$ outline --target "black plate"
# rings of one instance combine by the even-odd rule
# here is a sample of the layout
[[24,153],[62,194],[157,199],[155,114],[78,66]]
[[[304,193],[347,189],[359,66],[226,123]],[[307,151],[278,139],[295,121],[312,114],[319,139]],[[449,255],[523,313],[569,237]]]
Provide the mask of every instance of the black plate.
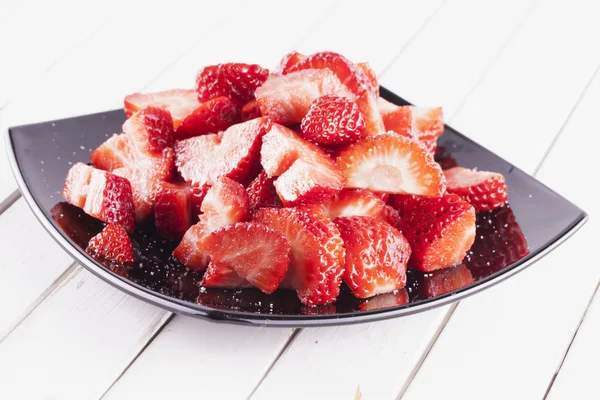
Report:
[[[355,299],[345,285],[336,304],[314,308],[303,307],[292,291],[280,290],[268,296],[255,289],[234,290],[202,289],[196,284],[202,275],[187,270],[170,256],[175,244],[158,237],[152,227],[138,229],[133,237],[138,260],[134,268],[127,271],[94,260],[84,250],[89,239],[102,229],[102,223],[86,215],[79,209],[64,203],[61,192],[66,174],[72,164],[79,161],[88,162],[90,152],[115,132],[120,132],[125,118],[122,109],[108,112],[11,128],[8,132],[8,150],[14,173],[24,196],[37,217],[58,243],[86,268],[109,283],[134,296],[174,312],[216,320],[274,326],[302,326],[335,325],[372,321],[416,313],[456,301],[498,283],[535,262],[562,242],[584,224],[587,218],[585,212],[519,169],[447,126],[439,142],[438,159],[444,168],[455,165],[499,172],[505,175],[509,191],[510,205],[494,211],[479,214],[477,240],[461,266],[427,275],[410,270],[406,289],[394,294],[376,296],[368,301]],[[409,103],[383,88],[380,92],[384,98],[400,105]]]

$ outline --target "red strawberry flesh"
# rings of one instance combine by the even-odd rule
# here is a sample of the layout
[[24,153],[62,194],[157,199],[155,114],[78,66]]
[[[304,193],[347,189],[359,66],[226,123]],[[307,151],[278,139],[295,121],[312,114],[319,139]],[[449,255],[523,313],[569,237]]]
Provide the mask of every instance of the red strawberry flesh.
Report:
[[241,118],[241,108],[239,104],[226,97],[222,96],[206,101],[201,104],[183,120],[181,124],[175,132],[175,138],[179,140],[210,133],[217,133],[226,129],[235,124],[240,122]]
[[204,67],[198,73],[196,80],[198,97],[200,101],[206,101],[216,97],[225,96],[239,103],[244,104],[253,99],[255,89],[265,81],[269,75],[269,71],[255,64],[233,63],[227,63]]
[[102,257],[106,259],[122,263],[131,263],[135,261],[135,257],[131,241],[126,231],[121,225],[115,224],[108,224],[102,231],[90,240],[86,249],[88,253]]
[[305,117],[303,118],[301,127],[304,138],[316,144],[327,146],[335,146],[351,144],[359,140],[363,137],[365,129],[365,124],[362,116],[356,103],[349,99],[342,97],[328,95],[316,99],[311,105]]
[[378,217],[383,211],[385,204],[382,200],[370,191],[362,189],[344,189],[337,194],[332,198],[321,205],[323,212],[332,220],[338,217],[363,216]]
[[181,239],[192,224],[192,206],[191,187],[186,183],[171,183],[163,182],[159,187],[156,196],[154,210],[155,223],[158,233],[163,237],[174,240]]
[[474,206],[477,211],[486,211],[501,207],[507,202],[508,198],[507,189],[503,175],[499,173],[472,170],[460,167],[455,167],[444,171],[447,183],[447,191],[450,193],[455,193]]

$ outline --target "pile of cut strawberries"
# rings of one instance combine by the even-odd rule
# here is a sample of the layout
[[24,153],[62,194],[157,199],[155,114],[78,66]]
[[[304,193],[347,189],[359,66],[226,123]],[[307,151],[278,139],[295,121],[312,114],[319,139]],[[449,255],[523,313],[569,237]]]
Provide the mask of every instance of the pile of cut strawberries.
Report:
[[476,231],[476,212],[501,207],[507,202],[507,191],[502,174],[454,167],[444,171],[434,159],[438,138],[444,131],[442,109],[395,105],[379,97],[379,87],[375,73],[367,63],[354,63],[334,52],[320,52],[307,56],[294,52],[285,56],[274,72],[257,65],[229,63],[203,67],[196,76],[196,89],[179,89],[147,94],[135,93],[124,98],[127,118],[120,133],[112,136],[91,154],[92,167],[81,162],[70,168],[62,194],[67,201],[107,224],[104,230],[88,242],[88,253],[128,266],[137,259],[129,236],[139,224],[153,223],[161,236],[180,242],[172,255],[190,270],[203,271],[202,287],[236,288],[255,287],[268,294],[278,289],[292,289],[305,306],[335,303],[343,281],[358,299],[396,291],[405,286],[407,268],[428,272],[459,265],[474,242]]

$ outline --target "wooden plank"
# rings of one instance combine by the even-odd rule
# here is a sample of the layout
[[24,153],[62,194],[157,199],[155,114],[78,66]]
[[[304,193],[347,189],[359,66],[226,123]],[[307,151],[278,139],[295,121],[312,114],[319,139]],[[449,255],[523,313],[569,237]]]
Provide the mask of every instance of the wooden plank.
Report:
[[[590,221],[577,235],[532,268],[501,285],[460,303],[404,397],[408,399],[433,398],[440,395],[470,399],[481,398],[481,392],[488,398],[542,398],[560,364],[600,278],[593,252],[597,229],[595,217],[600,211],[594,199],[594,188],[572,177],[582,171],[593,171],[593,146],[580,146],[588,138],[589,127],[596,116],[600,78],[596,75],[594,84],[562,133],[539,172],[538,177],[548,185],[565,194],[590,213]],[[516,162],[531,172],[543,151],[528,144],[535,133],[531,131],[531,121],[538,121],[537,130],[556,131],[565,121],[577,98],[569,95],[577,90],[581,93],[600,62],[600,51],[589,57],[589,48],[598,48],[600,37],[599,29],[584,9],[560,4],[548,4],[538,22],[538,29],[530,31],[524,27],[523,34],[552,41],[553,46],[535,45],[534,39],[518,41],[518,47],[506,53],[513,61],[517,55],[531,54],[530,58],[519,58],[522,65],[527,65],[528,74],[519,78],[526,84],[520,94],[528,100],[527,118],[511,124],[513,132],[521,138],[510,137],[511,146],[527,150],[510,153]],[[490,86],[497,99],[485,101],[484,95],[477,94],[472,98],[484,104],[464,107],[489,117],[488,113],[481,111],[495,104],[504,118],[510,114],[500,110],[501,104],[509,104],[517,84],[508,84],[508,75],[503,78],[506,85],[494,84]],[[555,79],[568,82],[557,86],[566,89],[552,102],[547,101],[542,91],[535,95],[528,89],[539,87],[547,72]],[[544,21],[560,16],[568,27],[576,23],[579,27],[565,30],[571,33],[567,38],[550,33],[554,29]],[[563,60],[573,58],[568,62],[557,62],[551,71],[537,72],[547,67],[548,52]],[[490,80],[499,81],[503,71],[496,71]],[[538,146],[542,147],[553,139],[545,137]],[[578,42],[576,53],[572,53],[572,41]],[[566,267],[575,268],[576,272],[566,275]],[[507,72],[515,79],[511,66],[507,66]],[[502,146],[502,137],[496,141]],[[499,380],[511,384],[498,384]],[[523,117],[522,111],[515,114]]]
[[155,333],[156,327],[163,324],[168,315],[162,310],[138,300],[106,284],[82,269],[78,269],[0,344],[0,375],[3,383],[0,387],[0,398],[47,398],[68,399],[99,398]]
[[0,274],[5,285],[0,292],[0,342],[44,297],[47,292],[72,263],[72,259],[61,249],[47,233],[29,210],[24,200],[19,200],[6,212],[0,215],[0,242],[2,246],[0,253]]
[[286,343],[281,341],[293,333],[288,328],[260,328],[244,326],[233,326],[180,316],[176,316],[139,357],[125,375],[114,385],[103,399],[160,398],[179,398],[188,397],[190,393],[201,393],[203,398],[220,398],[241,399],[247,397]]

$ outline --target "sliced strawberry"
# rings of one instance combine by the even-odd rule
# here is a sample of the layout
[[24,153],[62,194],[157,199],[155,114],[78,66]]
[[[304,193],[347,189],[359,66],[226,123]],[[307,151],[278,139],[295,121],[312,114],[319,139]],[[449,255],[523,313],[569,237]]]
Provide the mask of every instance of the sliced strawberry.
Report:
[[406,304],[409,302],[409,297],[407,289],[403,289],[398,291],[390,293],[382,294],[376,296],[362,302],[359,306],[360,310],[365,311],[371,311],[394,307]]
[[128,180],[107,172],[93,168],[82,163],[77,163],[70,169],[66,179],[62,194],[68,202],[83,209],[88,214],[109,224],[120,224],[129,232],[133,232],[135,228],[135,216],[131,186]]
[[349,146],[337,156],[336,161],[346,178],[346,188],[362,188],[381,192],[394,193],[407,193],[428,196],[441,196],[445,191],[445,180],[441,169],[427,149],[417,142],[394,134],[385,134],[364,140]]
[[379,97],[379,85],[376,73],[368,62],[364,62],[362,63],[358,63],[357,65],[365,74],[368,78],[371,84],[374,89],[374,93],[376,97]]
[[162,182],[159,186],[156,196],[154,209],[155,223],[158,233],[163,237],[174,240],[181,239],[192,224],[192,204],[191,187],[186,183],[172,183]]
[[131,263],[135,261],[135,257],[131,241],[126,231],[121,225],[115,224],[108,224],[103,230],[89,241],[86,251],[91,254],[122,263]]
[[206,269],[210,260],[208,256],[201,250],[201,242],[210,232],[206,216],[202,215],[197,224],[193,225],[187,230],[178,246],[173,252],[173,256],[185,266],[190,269],[198,271],[202,271]]
[[202,101],[206,101],[221,96],[225,96],[239,103],[244,104],[253,99],[255,89],[263,83],[267,78],[269,74],[268,70],[255,64],[233,63],[228,63],[204,67],[199,71],[196,79],[198,98]]
[[431,273],[424,276],[422,290],[424,297],[431,298],[460,289],[473,283],[473,277],[470,270],[463,264],[440,271],[434,271]]
[[476,229],[475,222],[475,210],[471,205],[454,194],[446,194],[442,197],[435,198],[422,196],[394,195],[390,197],[389,203],[399,211],[401,217],[400,222],[400,230],[408,240],[412,249],[412,254],[409,267],[427,272],[447,268],[460,263],[474,242]]
[[278,208],[282,207],[282,203],[278,196],[273,183],[274,183],[275,178],[269,178],[265,171],[263,171],[247,186],[246,191],[248,196],[250,209],[255,210],[259,208],[271,207]]
[[390,195],[389,193],[379,192],[371,192],[378,197],[385,203],[387,203],[387,199],[388,200]]
[[503,175],[499,173],[480,171],[459,167],[455,167],[444,171],[447,183],[447,191],[458,195],[471,204],[478,211],[486,211],[500,207],[506,203],[508,199],[507,189]]
[[396,106],[380,98],[378,103],[386,130],[391,130],[403,136],[409,136],[413,134],[421,141],[430,141],[436,139],[444,133],[444,127],[443,112],[441,107],[430,108],[411,106]]
[[421,142],[428,150],[433,156],[435,156],[437,149],[437,139],[432,139],[428,140],[421,140]]
[[328,146],[335,146],[351,144],[364,137],[365,123],[356,103],[349,99],[342,97],[328,95],[320,97],[313,101],[305,117],[303,118],[301,128],[304,138],[316,144]]
[[161,156],[143,157],[136,159],[133,165],[116,169],[112,173],[127,179],[131,184],[135,209],[136,221],[139,222],[145,221],[153,215],[156,194],[161,183],[170,180],[172,177],[174,166],[174,153],[172,148],[165,148]]
[[159,107],[164,109],[171,114],[173,121],[173,127],[176,130],[186,117],[201,105],[200,104],[196,91],[192,89],[188,90],[184,89],[174,89],[165,91],[152,93],[136,93],[126,96],[124,102],[125,113],[127,117],[131,117],[135,113],[149,106]]
[[202,279],[201,285],[205,287],[230,288],[243,288],[252,286],[247,280],[239,276],[232,265],[225,263],[221,263],[211,260],[207,267]]
[[385,203],[378,197],[370,191],[362,189],[344,189],[332,198],[321,205],[324,213],[332,220],[338,217],[361,216],[365,216],[376,217],[380,215],[383,210]]
[[197,221],[200,214],[202,214],[201,207],[203,201],[207,193],[211,186],[206,184],[201,186],[193,186],[191,190],[192,212],[192,217],[194,221]]
[[285,125],[289,125],[301,122],[313,101],[318,98],[327,95],[332,95],[354,99],[355,97],[340,81],[332,71],[311,69],[280,76],[272,75],[261,86],[256,89],[255,95],[262,115],[271,117],[273,121]]
[[160,154],[166,147],[172,147],[174,140],[173,122],[170,113],[161,108],[149,106],[137,112],[128,119],[123,125],[123,132],[131,138],[132,143],[136,146],[143,152],[153,154]]
[[338,295],[343,271],[344,257],[344,249],[342,240],[338,229],[329,219],[325,217],[318,207],[307,207],[305,208],[284,208],[280,209],[266,208],[257,210],[253,217],[253,222],[262,223],[282,233],[288,240],[291,246],[290,263],[286,276],[282,282],[281,287],[294,287],[301,302],[306,305],[328,304],[335,301]]
[[241,121],[243,122],[251,120],[262,116],[258,102],[255,100],[251,100],[251,101],[247,103],[242,107],[241,114]]
[[500,208],[486,212],[478,212],[477,217],[477,237],[466,259],[467,265],[472,272],[475,279],[486,277],[514,263],[529,254],[529,248],[525,237],[510,206],[508,204]]
[[334,72],[342,84],[348,87],[351,91],[357,95],[361,95],[363,92],[368,91],[374,94],[374,89],[369,78],[362,69],[358,67],[342,55],[334,52],[325,51],[313,54],[304,58],[290,67],[285,73],[289,73],[309,69],[328,69]]
[[336,218],[334,222],[338,227],[345,246],[345,264],[344,281],[350,288],[357,298],[367,298],[378,294],[391,292],[403,288],[406,283],[406,272],[407,264],[411,254],[411,250],[407,240],[399,231],[380,219],[362,216]]
[[138,157],[138,153],[137,149],[133,147],[130,136],[123,134],[114,134],[91,153],[90,159],[95,167],[104,170],[111,172],[115,169],[130,165]]
[[281,125],[274,123],[269,131],[263,138],[263,144],[261,150],[261,163],[268,177],[278,177],[274,184],[279,197],[286,206],[320,203],[330,198],[342,189],[344,185],[344,179],[334,161],[317,146],[305,140],[291,130]]
[[269,128],[271,122],[265,118],[258,118],[246,122],[234,125],[218,135],[214,134],[200,136],[176,142],[175,147],[177,168],[183,179],[195,186],[201,186],[205,184],[212,184],[220,177],[225,176],[237,181],[243,181],[252,176],[259,164],[259,156],[262,137]]
[[290,68],[297,63],[306,57],[306,56],[296,51],[292,51],[284,56],[281,60],[278,66],[275,71],[276,74],[280,75],[288,73]]
[[382,209],[378,216],[381,219],[386,222],[393,227],[400,230],[400,222],[401,218],[399,212],[391,206],[386,204]]
[[209,230],[214,230],[227,225],[245,221],[249,215],[249,200],[246,191],[242,185],[228,178],[224,177],[217,181],[208,191],[202,203],[201,210],[207,218]]
[[[212,262],[208,269],[207,274],[211,274],[211,266],[232,270],[239,276],[269,295],[276,290],[287,272],[289,261],[290,244],[286,238],[279,232],[264,225],[253,223],[238,223],[217,230],[210,234],[203,242],[203,249],[211,258]],[[215,286],[214,279],[206,279],[202,284],[210,287]]]
[[370,136],[375,136],[384,133],[386,130],[381,114],[377,105],[377,99],[373,93],[369,91],[366,91],[357,96],[356,102],[363,117],[365,122],[365,133]]
[[175,132],[175,138],[179,140],[210,133],[216,133],[224,130],[241,121],[241,106],[227,97],[222,96],[207,101],[201,104],[186,117]]

